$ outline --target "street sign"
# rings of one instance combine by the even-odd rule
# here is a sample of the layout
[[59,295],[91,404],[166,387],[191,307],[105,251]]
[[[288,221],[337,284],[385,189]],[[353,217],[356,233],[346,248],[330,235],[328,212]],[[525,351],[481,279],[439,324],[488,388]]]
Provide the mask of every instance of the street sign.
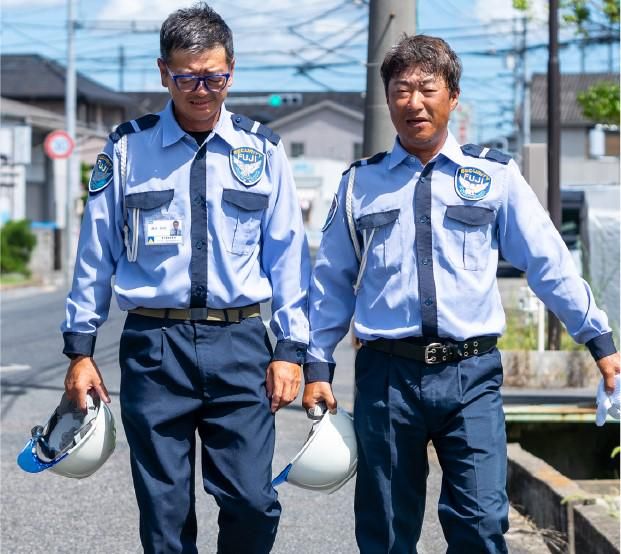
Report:
[[44,151],[51,159],[66,159],[71,155],[75,146],[74,141],[68,133],[62,130],[56,130],[49,133],[44,140]]

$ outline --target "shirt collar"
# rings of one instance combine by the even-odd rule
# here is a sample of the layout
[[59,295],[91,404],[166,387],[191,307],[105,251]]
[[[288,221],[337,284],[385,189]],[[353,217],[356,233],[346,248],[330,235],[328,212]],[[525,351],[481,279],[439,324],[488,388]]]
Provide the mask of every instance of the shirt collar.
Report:
[[[172,98],[170,99],[162,112],[159,113],[163,129],[162,136],[162,146],[167,147],[181,140],[187,134],[179,125],[174,115]],[[221,108],[220,114],[214,130],[220,137],[232,145],[231,138],[234,132],[231,120],[231,115],[223,104]]]
[[179,125],[174,115],[172,98],[171,100],[170,98],[164,109],[159,113],[162,126],[162,146],[165,147],[172,145],[182,139],[186,134],[184,130]]
[[224,103],[221,108],[220,116],[216,125],[213,131],[217,134],[226,142],[231,146],[235,146],[235,138],[237,134],[232,122],[231,113],[226,108]]
[[[439,156],[443,156],[452,161],[458,164],[460,164],[463,157],[460,146],[450,130],[448,130],[446,139],[441,149],[432,160],[437,160]],[[395,143],[390,155],[389,170],[404,162],[414,157],[420,165],[420,161],[413,155],[406,151],[401,144],[398,135],[395,140]]]

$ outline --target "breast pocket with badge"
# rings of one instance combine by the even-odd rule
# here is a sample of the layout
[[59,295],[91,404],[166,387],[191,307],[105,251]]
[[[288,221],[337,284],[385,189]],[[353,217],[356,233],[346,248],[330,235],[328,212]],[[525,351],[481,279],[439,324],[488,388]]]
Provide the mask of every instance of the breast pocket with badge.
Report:
[[401,242],[399,220],[400,209],[392,209],[384,211],[366,214],[357,218],[355,223],[356,229],[363,236],[364,251],[368,251],[367,256],[367,270],[378,269],[391,274],[400,271],[401,265]]
[[170,206],[174,197],[174,189],[150,191],[131,193],[125,196],[125,205],[128,220],[125,224],[125,237],[128,261],[136,261],[139,244],[151,247],[174,246],[182,242],[182,236],[173,231],[173,222],[183,220],[173,214],[164,213],[164,208]]
[[268,205],[269,201],[268,195],[235,189],[224,189],[222,197],[223,211],[225,215],[225,247],[229,252],[239,255],[247,254],[253,251],[259,242],[261,231],[261,223],[264,212]]
[[456,267],[472,271],[478,271],[486,269],[489,258],[489,251],[491,247],[492,225],[495,219],[495,213],[493,209],[480,206],[455,205],[447,207],[444,222],[444,227],[448,232],[448,257]]

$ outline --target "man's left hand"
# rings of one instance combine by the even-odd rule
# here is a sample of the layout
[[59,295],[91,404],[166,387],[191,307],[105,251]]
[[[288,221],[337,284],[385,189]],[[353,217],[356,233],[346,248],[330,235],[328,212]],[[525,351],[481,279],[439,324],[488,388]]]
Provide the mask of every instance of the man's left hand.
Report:
[[273,413],[295,400],[299,390],[301,382],[301,366],[296,364],[284,361],[272,361],[267,368],[266,379],[266,384],[268,396],[271,400],[271,411]]
[[615,375],[620,374],[620,358],[619,351],[613,354],[600,359],[596,363],[601,373],[604,380],[604,387],[607,393],[611,394],[614,392],[615,384]]

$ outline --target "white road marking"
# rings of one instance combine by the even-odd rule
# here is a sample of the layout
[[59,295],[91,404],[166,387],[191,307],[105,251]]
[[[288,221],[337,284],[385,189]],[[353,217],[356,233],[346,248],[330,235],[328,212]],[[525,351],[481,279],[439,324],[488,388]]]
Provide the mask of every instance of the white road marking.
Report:
[[25,364],[20,364],[15,363],[11,364],[0,366],[0,373],[15,371],[23,371],[30,370],[32,366]]

